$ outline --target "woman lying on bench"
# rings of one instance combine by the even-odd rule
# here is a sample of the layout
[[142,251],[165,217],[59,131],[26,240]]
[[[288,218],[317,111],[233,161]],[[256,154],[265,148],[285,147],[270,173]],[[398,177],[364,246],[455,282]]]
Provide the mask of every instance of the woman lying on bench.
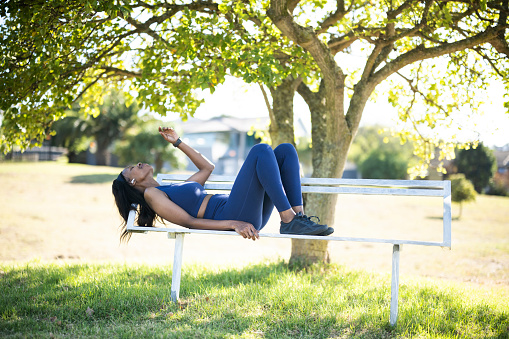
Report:
[[153,169],[150,165],[139,163],[125,168],[113,182],[112,189],[119,212],[124,220],[121,240],[128,240],[129,234],[125,227],[132,203],[140,205],[138,220],[138,226],[153,226],[155,217],[159,217],[179,225],[193,229],[222,230],[234,230],[245,238],[254,240],[258,238],[258,231],[266,225],[274,207],[278,210],[281,220],[280,233],[285,234],[318,235],[329,235],[333,233],[333,228],[313,222],[303,211],[298,155],[292,144],[281,144],[273,150],[266,143],[253,146],[240,170],[229,195],[223,194],[210,195],[206,193],[203,186],[213,171],[214,165],[202,155],[181,140],[173,128],[159,128],[159,132],[163,138],[185,153],[198,169],[186,182],[167,185],[160,185],[153,177]]

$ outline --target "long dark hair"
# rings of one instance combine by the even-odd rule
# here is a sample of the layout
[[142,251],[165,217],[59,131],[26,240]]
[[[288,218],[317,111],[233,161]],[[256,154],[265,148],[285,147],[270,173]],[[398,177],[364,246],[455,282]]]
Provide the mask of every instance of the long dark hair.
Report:
[[152,208],[146,202],[142,193],[128,184],[120,173],[119,178],[113,180],[112,190],[118,210],[123,219],[124,220],[120,226],[121,232],[120,241],[128,242],[131,236],[131,233],[127,232],[126,226],[129,213],[132,208],[131,204],[138,204],[138,210],[136,222],[139,226],[153,227],[155,218],[160,219]]

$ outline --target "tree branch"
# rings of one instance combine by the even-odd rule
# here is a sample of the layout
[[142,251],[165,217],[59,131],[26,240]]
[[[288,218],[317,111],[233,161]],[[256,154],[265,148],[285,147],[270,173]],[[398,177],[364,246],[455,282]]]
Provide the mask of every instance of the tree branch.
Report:
[[411,36],[426,26],[427,22],[427,17],[433,1],[427,0],[419,23],[412,28],[404,31],[396,35],[394,23],[391,21],[396,19],[398,15],[402,13],[404,9],[410,7],[411,1],[403,3],[397,10],[388,12],[387,16],[388,22],[385,35],[387,38],[383,40],[381,51],[377,54],[376,48],[371,55],[376,57],[368,70],[369,58],[367,65],[363,74],[363,78],[366,79],[375,71],[382,62],[386,60],[393,48],[395,42],[406,36]]
[[450,43],[445,44],[438,46],[427,48],[421,45],[410,51],[399,56],[387,64],[378,71],[372,74],[369,83],[373,88],[389,76],[404,67],[417,61],[428,59],[454,53],[463,50],[485,43],[492,41],[498,34],[501,29],[500,27],[491,27],[474,36]]
[[310,104],[313,100],[316,95],[316,93],[312,92],[306,84],[303,83],[305,82],[301,82],[297,88],[297,91],[299,94],[310,107]]
[[290,13],[294,13],[293,12],[297,6],[298,4],[301,0],[288,0],[287,4],[288,10]]
[[268,96],[263,86],[263,84],[259,83],[259,86],[262,92],[264,99],[265,103],[269,113],[270,121],[276,121],[276,116],[275,118],[274,112],[268,98]]
[[145,33],[147,34],[156,40],[163,42],[166,46],[169,46],[169,44],[166,40],[151,29],[150,30],[150,25],[143,24],[139,22],[133,18],[129,16],[130,17],[124,18],[126,21],[137,29],[139,33]]
[[122,76],[132,78],[142,78],[142,74],[139,72],[130,71],[109,66],[101,66],[98,68],[104,70],[104,74],[108,73],[112,73],[117,76]]
[[[509,58],[509,47],[508,43],[505,38],[506,29],[500,31],[496,38],[489,42],[499,53],[504,54]],[[499,17],[498,26],[503,26],[507,27],[508,25],[509,0],[504,0],[502,6],[504,7],[499,10],[500,12]]]
[[316,31],[318,35],[325,32],[329,29],[328,28],[332,26],[344,18],[344,17],[353,7],[353,5],[355,1],[351,1],[349,8],[345,10],[345,4],[344,0],[336,0],[336,11],[326,18],[322,23],[318,25],[319,27],[320,28]]
[[[421,96],[428,105],[435,107],[444,113],[444,115],[448,116],[449,114],[446,109],[442,107],[442,106],[426,97],[426,95],[416,87],[418,86],[413,84],[411,79],[409,79],[403,75],[399,72],[395,72],[397,74],[407,82],[411,90],[414,94],[414,101],[415,99],[415,95],[418,94]],[[420,72],[421,64],[418,71],[416,72],[418,73]],[[417,82],[419,81],[419,77],[417,77]],[[406,111],[409,112],[409,110]]]
[[359,37],[355,35],[356,34],[352,31],[347,34],[341,37],[336,38],[329,40],[328,45],[328,46],[331,50],[332,54],[335,55],[341,51],[347,48],[352,45],[355,41],[359,39]]
[[86,91],[101,79],[101,77],[107,72],[104,72],[102,73],[96,77],[97,78],[90,83],[76,96],[72,102],[73,103],[77,102],[83,95]]
[[272,21],[281,31],[285,35],[290,39],[308,51],[321,69],[325,79],[326,78],[332,76],[334,77],[338,75],[344,76],[342,72],[337,65],[329,48],[320,41],[312,28],[308,27],[303,27],[294,22],[293,18],[290,15],[286,6],[286,0],[272,0],[267,13]]
[[489,57],[482,51],[481,47],[477,47],[473,49],[485,60],[489,63],[493,70],[502,78],[504,78],[504,76],[497,66],[490,57]]

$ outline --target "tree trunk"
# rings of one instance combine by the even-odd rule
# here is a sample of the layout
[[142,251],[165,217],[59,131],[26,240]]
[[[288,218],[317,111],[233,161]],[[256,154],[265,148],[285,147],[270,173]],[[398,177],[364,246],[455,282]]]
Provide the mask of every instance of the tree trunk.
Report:
[[[298,88],[299,94],[304,98],[311,111],[312,131],[312,152],[313,172],[312,177],[341,178],[346,161],[346,156],[352,140],[352,135],[346,124],[340,121],[344,121],[344,113],[342,109],[336,109],[343,106],[338,104],[327,105],[327,94],[325,82],[322,81],[318,92],[311,92],[302,82]],[[304,240],[292,239],[292,251],[290,263],[300,263],[304,265],[316,262],[328,262],[328,241]],[[305,208],[306,214],[319,216],[321,222],[334,227],[334,218],[337,199],[337,194],[306,194],[305,199]],[[342,104],[343,98],[342,86],[334,86],[338,88],[332,99]]]
[[[305,49],[313,58],[320,70],[321,80],[318,92],[312,92],[304,83],[299,83],[298,90],[310,108],[312,124],[312,137],[313,177],[341,178],[346,161],[347,154],[354,136],[357,131],[361,116],[368,97],[376,85],[376,79],[367,87],[364,77],[356,86],[346,115],[344,108],[344,90],[345,75],[337,64],[329,47],[320,40],[313,29],[301,26],[294,21],[287,2],[283,0],[271,0],[267,13],[271,20],[280,30],[288,38]],[[289,263],[301,262],[306,264],[328,260],[327,247],[327,241],[298,241],[292,239],[292,254]],[[322,222],[329,225],[333,225],[337,195],[333,194],[326,195],[310,194],[305,201],[306,214],[319,216]]]
[[97,147],[95,156],[96,158],[96,165],[101,166],[106,166],[108,165],[107,152],[109,144],[109,142],[107,142],[101,141],[96,139]]
[[161,173],[162,167],[163,169],[164,161],[162,157],[162,155],[160,152],[156,152],[155,157],[155,170],[154,168],[155,173]]
[[67,158],[68,156],[68,163],[77,163],[78,161],[77,153],[74,151],[68,151]]
[[269,88],[270,90],[273,101],[271,106],[262,87],[270,118],[269,132],[273,148],[274,147],[282,143],[292,143],[295,147],[294,126],[293,101],[296,89],[301,80],[302,79],[294,79],[291,75],[288,78],[284,79],[281,85]]

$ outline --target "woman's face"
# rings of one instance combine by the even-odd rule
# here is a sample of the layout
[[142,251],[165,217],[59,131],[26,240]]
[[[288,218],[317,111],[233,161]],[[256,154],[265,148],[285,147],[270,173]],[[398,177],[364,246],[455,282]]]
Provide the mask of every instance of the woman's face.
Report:
[[127,166],[122,172],[123,175],[128,182],[131,183],[134,178],[136,184],[138,182],[143,182],[148,176],[152,177],[153,175],[153,168],[149,164],[143,163],[139,163],[136,165]]

